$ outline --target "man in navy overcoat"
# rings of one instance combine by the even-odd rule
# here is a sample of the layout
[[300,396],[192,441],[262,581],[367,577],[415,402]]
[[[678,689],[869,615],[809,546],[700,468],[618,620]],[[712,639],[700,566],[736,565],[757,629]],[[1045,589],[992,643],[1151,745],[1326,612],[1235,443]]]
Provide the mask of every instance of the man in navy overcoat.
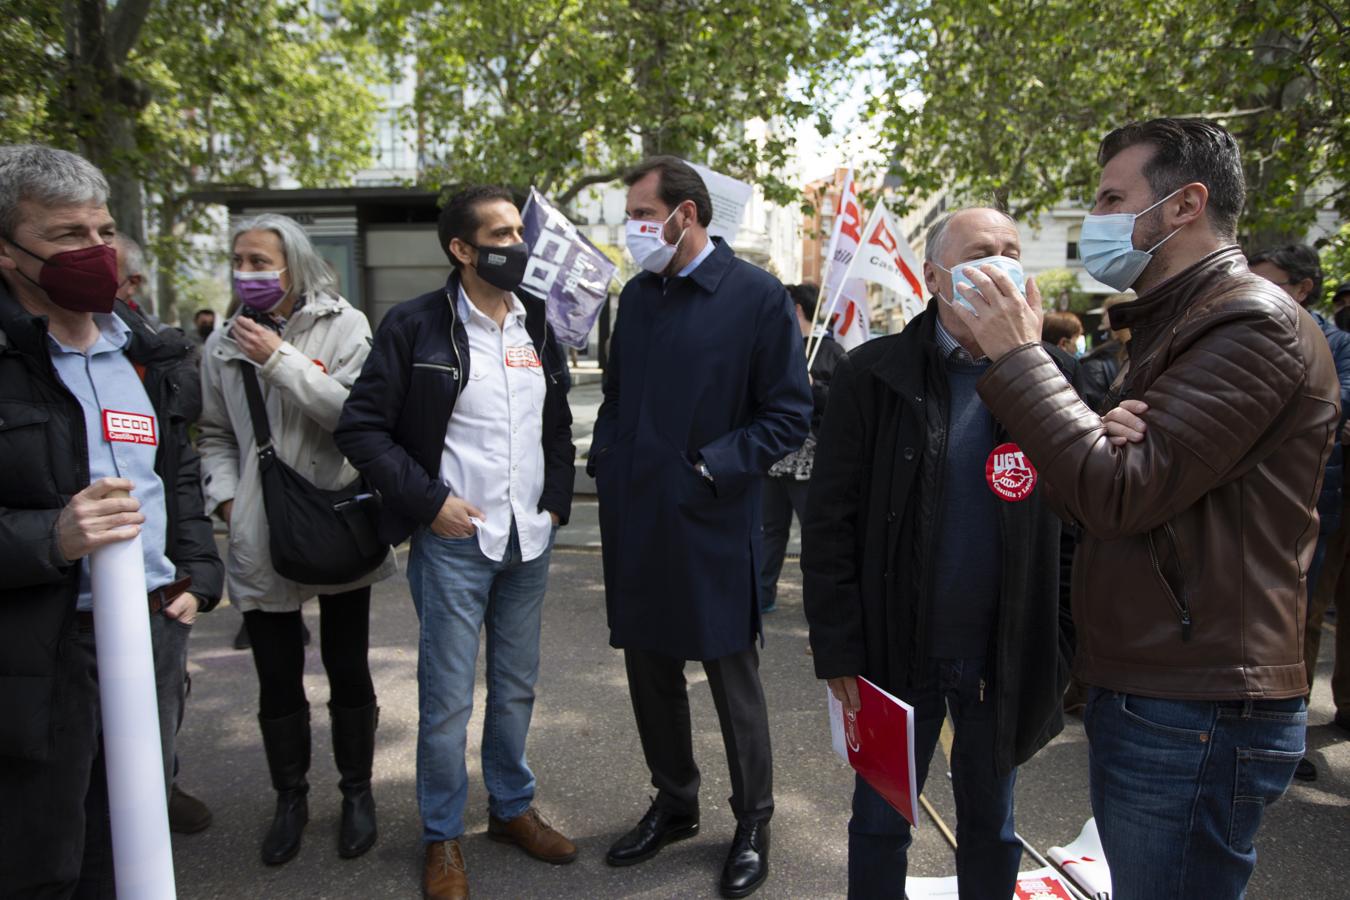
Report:
[[761,521],[760,480],[774,462],[804,443],[812,404],[799,330],[785,288],[772,275],[737,258],[727,244],[706,234],[713,213],[707,189],[693,168],[673,157],[652,157],[627,174],[628,249],[644,270],[624,287],[588,467],[596,479],[603,541],[608,620],[612,646],[623,649],[639,735],[658,796],[638,825],[611,847],[606,860],[613,865],[630,865],[652,857],[667,843],[697,834],[699,771],[693,757],[689,709],[683,672],[686,660],[702,661],[719,716],[734,788],[730,803],[739,825],[720,880],[723,896],[744,897],[762,885],[768,869],[768,822],[773,810],[771,749],[756,643],[761,629],[757,591]]

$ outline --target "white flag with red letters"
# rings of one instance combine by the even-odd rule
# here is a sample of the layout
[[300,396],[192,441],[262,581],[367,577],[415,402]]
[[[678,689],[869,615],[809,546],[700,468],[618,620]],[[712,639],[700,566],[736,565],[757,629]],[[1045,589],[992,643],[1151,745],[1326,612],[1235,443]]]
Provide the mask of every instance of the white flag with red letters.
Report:
[[847,351],[869,339],[866,288],[863,280],[849,275],[862,243],[863,215],[853,171],[850,167],[846,173],[827,255],[830,262],[826,282],[822,287],[821,299],[829,304],[825,312],[827,324],[831,329],[837,342]]

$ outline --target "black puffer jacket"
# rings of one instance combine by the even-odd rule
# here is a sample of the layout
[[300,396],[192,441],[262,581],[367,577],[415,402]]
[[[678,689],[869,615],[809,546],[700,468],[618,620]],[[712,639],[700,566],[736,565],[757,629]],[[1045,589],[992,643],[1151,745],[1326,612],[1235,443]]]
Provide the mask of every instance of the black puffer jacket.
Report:
[[[58,683],[56,661],[63,638],[75,628],[80,567],[62,559],[54,535],[56,520],[70,498],[90,484],[84,420],[80,402],[62,385],[51,361],[47,341],[47,320],[27,313],[0,282],[0,483],[0,758],[44,759],[50,752],[54,726],[50,713],[63,686]],[[198,459],[186,436],[185,415],[194,402],[176,379],[184,348],[143,329],[135,328],[126,355],[143,370],[144,386],[160,421],[161,437],[155,468],[165,486],[167,553],[180,577],[188,575],[205,611],[219,602],[224,577],[210,522],[203,510]]]

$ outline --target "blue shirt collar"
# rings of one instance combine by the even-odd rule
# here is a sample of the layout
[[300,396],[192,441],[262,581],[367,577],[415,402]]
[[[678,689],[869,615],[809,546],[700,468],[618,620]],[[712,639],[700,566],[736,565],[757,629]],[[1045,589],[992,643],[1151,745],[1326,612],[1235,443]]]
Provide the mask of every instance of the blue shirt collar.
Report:
[[941,356],[945,360],[951,359],[959,363],[968,364],[987,362],[989,357],[983,355],[977,358],[970,354],[944,326],[935,309],[935,337]]
[[714,249],[714,241],[710,235],[706,241],[704,247],[695,258],[677,273],[677,277],[688,277],[707,257],[711,255]]
[[48,331],[48,338],[53,348],[64,353],[79,354],[91,356],[101,353],[123,351],[130,342],[133,331],[114,313],[95,313],[92,318],[99,331],[99,336],[87,351],[81,351],[62,343]]

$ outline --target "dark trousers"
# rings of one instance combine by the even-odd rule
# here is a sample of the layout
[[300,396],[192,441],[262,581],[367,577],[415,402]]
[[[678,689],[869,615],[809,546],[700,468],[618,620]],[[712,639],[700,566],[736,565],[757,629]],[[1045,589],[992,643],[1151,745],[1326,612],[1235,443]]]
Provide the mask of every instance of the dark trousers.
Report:
[[[631,698],[644,755],[658,793],[656,802],[678,814],[698,814],[700,774],[693,756],[691,722],[684,670],[687,661],[644,650],[625,649],[624,653]],[[769,821],[773,811],[772,786],[772,758],[766,706],[759,675],[757,650],[753,645],[747,650],[703,663],[721,726],[733,791],[729,804],[738,821]]]
[[71,633],[62,639],[56,676],[60,685],[51,714],[56,723],[50,755],[43,761],[0,759],[0,896],[7,898],[48,897],[113,897],[112,850],[102,748],[95,642],[93,633]]
[[759,574],[759,600],[762,611],[775,608],[777,586],[784,560],[789,539],[792,516],[795,511],[800,524],[804,515],[809,482],[783,477],[769,477],[762,480],[763,556]]
[[[321,658],[329,680],[331,701],[335,706],[352,709],[363,708],[376,699],[368,663],[370,586],[338,594],[319,596]],[[244,614],[259,682],[261,717],[268,720],[286,717],[303,709],[306,704],[303,682],[305,652],[300,611],[276,613],[253,610]]]
[[[994,744],[997,725],[993,690],[988,687],[983,659],[961,660],[931,660],[922,683],[901,697],[915,707],[915,759],[919,788],[922,792],[946,712],[950,710],[955,730],[951,762],[957,836],[956,867],[961,900],[1012,897],[1023,850],[1014,832],[1013,803],[1016,771],[1000,778],[994,767]],[[849,831],[848,868],[850,900],[903,897],[907,870],[907,851],[912,841],[910,824],[859,776],[856,780]]]

